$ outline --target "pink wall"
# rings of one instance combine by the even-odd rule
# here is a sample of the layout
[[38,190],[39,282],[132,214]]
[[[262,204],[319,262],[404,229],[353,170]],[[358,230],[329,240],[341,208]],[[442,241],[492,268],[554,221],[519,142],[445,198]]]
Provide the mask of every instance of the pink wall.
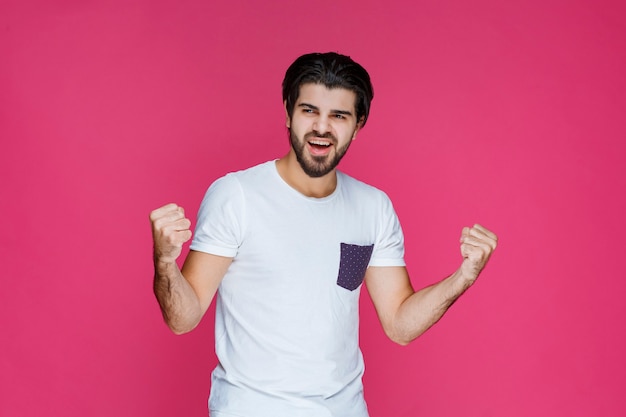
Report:
[[387,191],[392,198],[405,228],[408,264],[416,287],[428,284],[457,268],[457,239],[462,226],[478,221],[498,231],[501,244],[481,279],[435,328],[406,349],[385,340],[365,291],[363,295],[362,343],[367,365],[365,385],[372,416],[620,416],[626,414],[626,317],[624,259],[626,252],[626,32],[623,1],[503,0],[375,2],[207,1],[4,1],[0,5],[0,249],[1,269],[0,416],[205,416],[210,371],[215,364],[211,314],[194,333],[177,338],[166,330],[151,292],[151,242],[147,215],[153,207],[175,200],[194,213],[209,182],[227,172],[277,157],[287,152],[279,85],[287,65],[302,52],[334,50],[351,55],[371,71],[376,93],[371,117],[341,168]]

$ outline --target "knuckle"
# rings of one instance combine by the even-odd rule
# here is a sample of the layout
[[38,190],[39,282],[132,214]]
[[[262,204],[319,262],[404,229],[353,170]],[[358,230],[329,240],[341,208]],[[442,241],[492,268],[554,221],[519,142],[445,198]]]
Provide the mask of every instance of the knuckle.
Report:
[[176,245],[177,241],[176,236],[173,232],[169,231],[167,231],[164,235],[164,237],[167,243]]
[[153,223],[155,229],[163,233],[164,233],[167,225],[167,222],[162,218],[157,218]]

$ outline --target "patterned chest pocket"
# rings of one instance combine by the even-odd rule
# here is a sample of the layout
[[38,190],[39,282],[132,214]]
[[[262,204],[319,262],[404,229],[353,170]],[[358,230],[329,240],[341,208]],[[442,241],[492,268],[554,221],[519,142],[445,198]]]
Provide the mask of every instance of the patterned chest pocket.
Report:
[[373,251],[374,245],[370,245],[362,246],[353,244],[341,243],[341,254],[339,270],[337,281],[337,285],[348,290],[352,291],[358,288],[362,282]]

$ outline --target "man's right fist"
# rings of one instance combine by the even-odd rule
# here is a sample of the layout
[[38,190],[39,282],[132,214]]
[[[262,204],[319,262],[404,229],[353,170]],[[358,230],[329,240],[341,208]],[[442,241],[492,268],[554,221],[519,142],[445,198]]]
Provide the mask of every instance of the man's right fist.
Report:
[[190,229],[191,223],[185,216],[183,208],[177,205],[172,203],[159,208],[151,212],[150,216],[154,245],[154,252],[155,262],[174,262],[181,253],[183,244],[191,239],[192,233]]

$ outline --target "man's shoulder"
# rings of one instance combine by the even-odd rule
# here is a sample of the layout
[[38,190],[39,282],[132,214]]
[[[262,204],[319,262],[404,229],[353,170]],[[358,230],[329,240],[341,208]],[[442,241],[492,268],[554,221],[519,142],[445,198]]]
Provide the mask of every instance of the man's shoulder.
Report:
[[346,189],[349,193],[357,193],[365,195],[370,198],[377,197],[383,199],[389,199],[386,193],[382,190],[372,185],[360,180],[353,177],[341,171],[336,171],[339,177],[342,184],[342,188]]
[[245,178],[249,177],[252,178],[256,177],[260,175],[270,175],[275,165],[275,161],[271,160],[252,166],[248,168],[230,172],[224,176],[233,176],[239,178]]
[[260,184],[267,183],[272,174],[272,167],[273,161],[268,161],[245,169],[229,172],[218,178],[213,181],[208,188],[207,195],[215,195],[230,196],[240,194],[245,190],[259,188]]
[[241,184],[245,184],[254,183],[258,181],[261,181],[272,175],[272,172],[275,161],[267,161],[251,167],[226,173],[215,181],[217,183],[228,183],[237,182]]

